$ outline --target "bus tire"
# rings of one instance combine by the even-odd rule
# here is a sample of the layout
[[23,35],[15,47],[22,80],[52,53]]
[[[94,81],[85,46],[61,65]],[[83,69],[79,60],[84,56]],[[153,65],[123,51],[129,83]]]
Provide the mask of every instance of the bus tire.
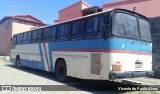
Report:
[[20,61],[20,57],[19,54],[16,58],[16,63],[15,61],[16,65],[16,66],[20,67],[21,65]]
[[66,64],[64,60],[59,60],[56,62],[55,71],[55,75],[57,80],[61,82],[62,82],[66,81],[67,77],[67,69]]

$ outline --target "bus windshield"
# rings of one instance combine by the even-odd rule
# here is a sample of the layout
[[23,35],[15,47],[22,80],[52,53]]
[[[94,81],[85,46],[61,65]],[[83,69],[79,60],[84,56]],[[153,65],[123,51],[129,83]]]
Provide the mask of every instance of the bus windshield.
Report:
[[[139,39],[146,40],[150,41],[151,40],[150,31],[149,22],[146,20],[140,18],[139,17],[137,21],[137,17],[135,16],[134,16],[124,13],[115,13],[113,14],[112,25],[112,31],[113,35],[117,36],[121,36],[135,38]],[[138,23],[139,21],[139,25]],[[138,28],[139,26],[139,30]]]

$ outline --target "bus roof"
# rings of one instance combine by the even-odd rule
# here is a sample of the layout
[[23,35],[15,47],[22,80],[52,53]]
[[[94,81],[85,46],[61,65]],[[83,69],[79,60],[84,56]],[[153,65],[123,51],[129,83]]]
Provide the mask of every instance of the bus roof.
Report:
[[[95,15],[107,12],[118,11],[123,11],[135,14],[147,19],[149,19],[143,15],[140,14],[136,12],[130,10],[117,8],[118,9],[113,9],[107,10],[100,12],[95,13],[88,15],[80,17],[73,19],[65,21],[55,24],[54,25],[56,25],[67,22],[77,20],[83,18],[84,18]],[[52,26],[53,26],[53,25],[49,25]],[[45,27],[46,27],[46,26],[45,25]]]
[[[119,8],[117,9],[113,9],[107,10],[100,12],[95,13],[88,15],[80,17],[73,19],[61,22],[56,24],[45,26],[38,28],[27,31],[23,32],[22,33],[29,32],[31,31],[40,29],[48,27],[53,26],[64,23],[76,20],[83,18],[89,17],[94,15],[101,14],[107,12],[118,11],[122,11],[132,13],[142,17],[148,20],[150,20],[145,16],[143,15],[133,11],[125,9],[121,9]],[[20,33],[18,33],[18,34],[22,34]],[[17,35],[16,33],[15,35]]]

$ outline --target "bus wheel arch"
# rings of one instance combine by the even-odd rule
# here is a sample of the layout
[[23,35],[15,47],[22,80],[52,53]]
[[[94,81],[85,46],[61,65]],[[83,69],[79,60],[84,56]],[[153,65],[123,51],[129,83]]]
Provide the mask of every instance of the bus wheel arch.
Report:
[[62,82],[66,81],[67,77],[67,66],[65,60],[62,58],[58,58],[56,61],[55,66],[54,70],[55,68],[55,75],[57,80],[61,82]]
[[20,57],[20,55],[17,55],[16,58],[16,63],[15,61],[16,66],[21,66]]

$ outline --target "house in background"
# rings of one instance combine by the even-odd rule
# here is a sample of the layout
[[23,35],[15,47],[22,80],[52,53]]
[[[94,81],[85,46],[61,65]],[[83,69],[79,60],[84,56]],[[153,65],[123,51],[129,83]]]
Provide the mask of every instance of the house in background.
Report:
[[59,10],[59,18],[56,20],[54,20],[55,25],[57,23],[58,23],[72,19],[77,18],[82,16],[82,10],[88,8],[92,7],[91,6],[82,0],[78,2],[65,8],[61,10]]
[[44,22],[30,15],[16,15],[12,16],[6,16],[1,20],[0,21],[0,55],[9,55],[10,53],[10,47],[11,45],[10,40],[14,34],[20,33],[23,32],[36,28],[41,27],[47,25]]
[[[160,0],[115,0],[115,1],[103,4],[102,7],[103,11],[104,11],[117,8],[127,9],[133,11],[137,12],[148,17],[152,18],[160,16],[160,12],[158,12],[160,9],[160,5],[159,7],[160,1]],[[92,6],[88,4],[82,0],[65,8],[61,10],[59,10],[59,17],[56,21],[55,19],[54,22],[55,24],[61,22],[69,20],[83,16],[83,10],[90,8],[94,9],[91,7]]]
[[159,13],[160,7],[160,0],[117,0],[114,2],[106,3],[101,6],[103,6],[103,10],[108,10],[118,8],[126,9],[137,12],[141,14],[151,18],[160,16],[160,11]]

